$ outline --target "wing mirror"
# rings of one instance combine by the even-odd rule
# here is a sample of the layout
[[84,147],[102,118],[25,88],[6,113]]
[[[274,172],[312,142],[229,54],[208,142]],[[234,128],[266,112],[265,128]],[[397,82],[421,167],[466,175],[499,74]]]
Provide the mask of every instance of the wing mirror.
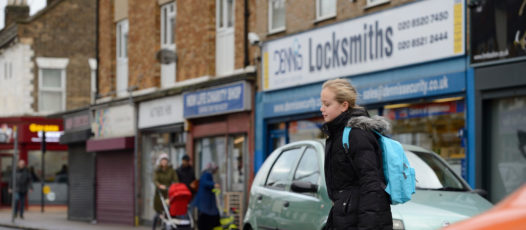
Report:
[[291,186],[291,190],[294,192],[303,193],[316,193],[318,190],[318,185],[310,183],[311,182],[298,181],[294,181]]

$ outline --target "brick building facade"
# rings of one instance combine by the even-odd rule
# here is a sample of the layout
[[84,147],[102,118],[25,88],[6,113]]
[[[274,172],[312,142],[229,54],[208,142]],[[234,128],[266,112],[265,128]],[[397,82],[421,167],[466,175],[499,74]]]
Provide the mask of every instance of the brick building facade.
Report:
[[[8,53],[9,47],[28,46],[30,50],[30,55],[23,55],[19,61],[24,62],[29,61],[34,64],[28,64],[31,66],[29,75],[24,74],[19,76],[26,76],[24,82],[19,82],[25,87],[32,85],[25,89],[30,91],[30,98],[25,101],[30,102],[30,109],[22,112],[28,114],[37,114],[57,112],[79,108],[89,105],[91,101],[91,77],[92,69],[89,64],[89,59],[94,59],[96,55],[95,42],[95,5],[85,1],[69,0],[51,1],[48,6],[29,18],[28,11],[29,7],[22,5],[13,5],[6,7],[7,12],[12,9],[16,12],[26,14],[26,18],[20,16],[9,24],[10,20],[6,20],[6,26],[0,33],[6,38],[3,42],[2,46]],[[52,106],[48,109],[41,108],[39,97],[41,91],[39,87],[40,71],[47,68],[57,68],[56,64],[57,57],[64,65],[64,78],[60,80],[63,85],[61,91],[63,100],[56,102],[51,101],[44,104],[59,103],[63,106]],[[27,69],[18,64],[18,68],[13,68],[13,73],[24,73]],[[43,61],[39,67],[39,60]],[[44,66],[48,64],[52,66]]]
[[[144,224],[150,224],[154,213],[152,200],[156,190],[152,185],[152,174],[155,169],[155,158],[163,152],[169,154],[171,162],[175,168],[180,164],[180,158],[185,154],[190,155],[198,176],[207,162],[202,162],[201,150],[196,150],[211,136],[219,137],[223,142],[235,136],[243,143],[242,157],[247,173],[251,173],[250,167],[253,132],[253,94],[255,87],[255,60],[253,55],[258,48],[249,45],[246,35],[255,24],[255,0],[216,0],[182,0],[178,1],[166,0],[149,1],[135,0],[115,0],[111,1],[99,1],[98,64],[98,99],[92,106],[96,114],[103,110],[124,104],[133,105],[137,115],[137,129],[135,135],[136,144],[133,149],[135,165],[133,169],[136,176],[134,183],[134,195],[133,212],[136,220]],[[240,109],[222,111],[216,115],[201,115],[188,117],[183,115],[188,108],[184,106],[183,99],[186,95],[202,92],[214,91],[218,87],[233,90],[244,89],[239,100],[248,105]],[[247,191],[250,183],[245,183],[234,193],[235,197]],[[223,158],[230,157],[234,149],[221,149]],[[175,61],[164,63],[162,58],[175,56]],[[205,127],[215,127],[213,132],[207,132]],[[236,125],[236,121],[243,121],[244,125]],[[222,15],[221,23],[217,21],[218,15]],[[242,181],[250,181],[251,176],[247,174],[247,179]],[[127,216],[119,220],[129,220]],[[240,221],[241,215],[236,218]]]

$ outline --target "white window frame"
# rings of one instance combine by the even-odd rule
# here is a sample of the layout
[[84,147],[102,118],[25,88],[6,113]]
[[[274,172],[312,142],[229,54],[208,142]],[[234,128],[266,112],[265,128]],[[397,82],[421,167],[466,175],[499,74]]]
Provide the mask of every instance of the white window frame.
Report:
[[[227,16],[228,10],[226,2],[229,0],[217,0],[217,2],[215,2],[219,5],[216,7],[218,16],[223,16],[222,20],[224,22],[223,26],[220,26],[220,24],[221,20],[216,20],[216,27],[218,31],[230,29],[234,27],[235,21],[235,0],[232,0],[232,15],[231,13],[232,21],[232,25],[228,27],[228,14]],[[222,9],[219,8],[222,6]],[[220,13],[222,12],[223,14]]]
[[334,12],[326,15],[320,15],[321,11],[320,13],[321,2],[328,2],[328,0],[316,0],[316,21],[320,21],[328,19],[335,17],[336,17],[337,11],[337,0],[333,0],[335,3]]
[[[175,20],[174,21],[174,25],[175,27],[175,23],[176,7],[175,2],[171,2],[161,6],[161,46],[170,46],[175,45],[175,37],[174,28],[173,28],[166,27],[164,17],[166,16],[168,21],[171,19]],[[172,36],[170,37],[172,38],[167,40],[171,40],[171,42],[166,40],[165,38],[168,33],[168,36]],[[170,12],[170,6],[174,10]]]
[[96,59],[92,58],[89,58],[88,61],[90,67],[91,87],[91,91],[90,89],[91,95],[90,93],[91,103],[94,104],[95,102],[95,100],[97,96],[96,93],[97,86],[96,85],[97,70],[98,68]]
[[[268,3],[268,30],[269,32],[267,33],[271,34],[281,32],[286,30],[286,0],[269,0]],[[273,9],[272,4],[273,4],[277,1],[283,1],[284,8],[285,12],[284,19],[284,24],[282,27],[274,28],[272,27],[273,23]]]
[[[69,62],[69,58],[51,58],[37,57],[36,60],[38,67],[38,75],[39,79],[38,84],[38,112],[58,112],[56,111],[51,111],[41,110],[42,106],[42,92],[62,92],[62,106],[61,111],[66,110],[66,93],[67,95],[66,86],[66,68]],[[48,88],[43,86],[43,69],[57,69],[61,71],[61,88]]]
[[[161,49],[165,49],[170,50],[176,53],[175,35],[176,17],[177,6],[175,1],[161,5],[161,29],[160,27],[161,35]],[[161,87],[164,88],[173,86],[177,80],[177,76],[176,63],[174,62],[167,65],[162,64],[161,71]],[[170,22],[170,20],[173,20],[173,27],[167,26],[165,22]],[[173,76],[173,80],[171,79]],[[174,68],[171,70],[169,69]],[[170,23],[167,24],[170,25]]]
[[[128,19],[124,19],[116,23],[116,57],[117,61],[116,76],[116,94],[118,97],[127,96],[128,94],[127,90],[129,82],[128,75],[128,42],[129,24]],[[118,88],[122,85],[126,86],[124,89]],[[121,65],[126,67],[120,67]]]
[[389,0],[367,0],[366,3],[366,8],[368,8],[372,7],[386,3],[388,3],[391,1]]

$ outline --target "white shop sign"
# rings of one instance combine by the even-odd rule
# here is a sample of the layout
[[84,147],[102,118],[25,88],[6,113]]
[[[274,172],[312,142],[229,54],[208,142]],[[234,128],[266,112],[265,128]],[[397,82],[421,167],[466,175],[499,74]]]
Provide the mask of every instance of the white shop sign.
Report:
[[446,58],[465,54],[465,28],[464,1],[458,0],[423,0],[366,16],[326,26],[321,28],[263,43],[262,82],[263,90],[272,90],[317,82],[338,77],[344,77]]
[[183,100],[181,95],[176,95],[178,96],[174,96],[151,101],[143,102],[139,104],[139,123],[138,125],[140,129],[159,126],[180,123],[184,122],[183,113]]
[[95,134],[94,138],[96,139],[109,138],[131,136],[135,136],[135,110],[134,106],[130,105],[122,105],[118,106],[99,109],[95,110],[94,119],[92,123],[92,132]]

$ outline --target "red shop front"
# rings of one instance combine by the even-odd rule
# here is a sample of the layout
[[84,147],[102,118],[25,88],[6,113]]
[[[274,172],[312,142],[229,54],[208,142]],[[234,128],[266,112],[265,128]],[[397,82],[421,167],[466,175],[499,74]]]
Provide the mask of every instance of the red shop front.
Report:
[[[33,181],[34,194],[29,194],[29,204],[40,202],[40,194],[34,191],[40,191],[40,182],[42,178],[42,153],[41,149],[42,133],[35,130],[42,129],[47,130],[46,135],[45,173],[44,178],[47,183],[58,183],[57,176],[60,171],[65,167],[67,168],[68,157],[67,150],[67,145],[62,145],[58,142],[63,130],[63,124],[62,119],[52,119],[41,117],[23,116],[25,117],[14,117],[0,118],[0,206],[10,206],[11,202],[8,192],[8,185],[12,170],[13,160],[13,156],[15,149],[15,135],[14,128],[16,125],[18,132],[18,147],[19,159],[25,160],[28,167],[34,172]],[[55,191],[58,196],[52,203],[60,204],[63,201],[67,201],[67,194],[63,197],[61,191]]]

